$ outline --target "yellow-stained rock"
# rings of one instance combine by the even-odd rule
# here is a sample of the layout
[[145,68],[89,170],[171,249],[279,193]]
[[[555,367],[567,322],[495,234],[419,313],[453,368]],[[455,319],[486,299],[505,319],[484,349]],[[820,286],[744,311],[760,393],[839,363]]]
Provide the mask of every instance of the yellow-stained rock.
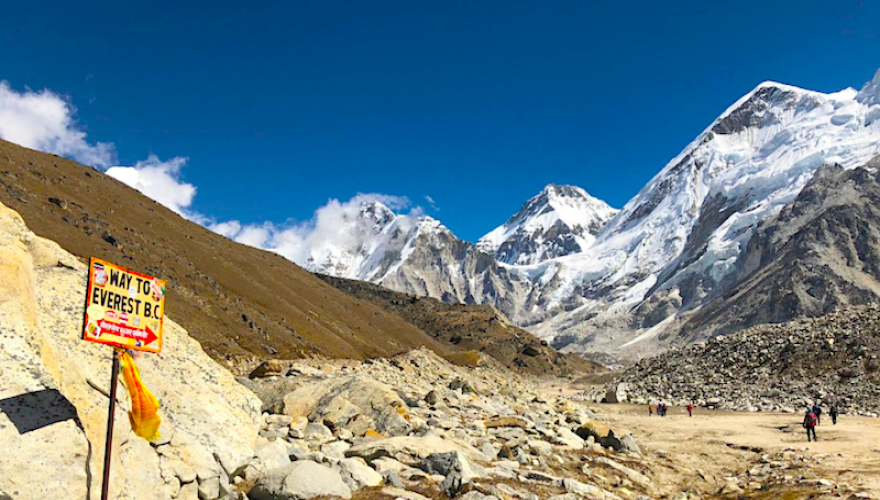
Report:
[[519,427],[525,429],[533,428],[533,423],[521,417],[515,416],[500,416],[496,415],[488,418],[484,421],[485,428],[514,427]]

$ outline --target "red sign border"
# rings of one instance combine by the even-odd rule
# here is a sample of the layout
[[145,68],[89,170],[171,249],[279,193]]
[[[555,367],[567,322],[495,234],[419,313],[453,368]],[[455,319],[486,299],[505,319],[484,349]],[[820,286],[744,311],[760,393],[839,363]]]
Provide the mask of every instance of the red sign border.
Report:
[[155,348],[149,348],[145,346],[140,347],[131,345],[125,345],[114,341],[110,341],[91,338],[87,338],[86,333],[86,329],[88,325],[88,308],[91,303],[93,287],[93,264],[98,263],[118,268],[124,271],[148,280],[158,279],[165,285],[165,281],[109,262],[105,260],[95,257],[89,257],[88,274],[83,323],[81,329],[81,336],[82,340],[90,342],[108,345],[120,348],[155,353],[160,353],[163,345],[164,335],[164,320],[165,314],[164,307],[165,295],[162,301],[163,306],[162,317],[159,325],[158,346]]

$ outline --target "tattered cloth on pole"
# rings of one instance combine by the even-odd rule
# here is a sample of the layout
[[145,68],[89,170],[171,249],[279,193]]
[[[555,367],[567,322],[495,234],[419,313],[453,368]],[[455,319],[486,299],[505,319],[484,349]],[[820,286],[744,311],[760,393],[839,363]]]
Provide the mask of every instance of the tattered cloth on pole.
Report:
[[160,436],[158,431],[161,424],[161,419],[158,414],[159,402],[144,385],[140,377],[139,371],[129,353],[122,349],[120,355],[122,378],[131,398],[131,409],[129,416],[131,427],[136,435],[149,441],[156,441]]

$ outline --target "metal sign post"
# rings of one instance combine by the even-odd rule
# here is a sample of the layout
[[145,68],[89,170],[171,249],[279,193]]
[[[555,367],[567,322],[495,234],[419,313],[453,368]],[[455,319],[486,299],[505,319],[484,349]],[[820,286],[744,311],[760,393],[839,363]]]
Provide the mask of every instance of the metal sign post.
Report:
[[113,431],[115,418],[116,396],[118,383],[119,363],[119,351],[113,348],[112,363],[108,415],[103,472],[103,476],[101,500],[108,500],[109,485]]
[[[162,328],[164,320],[165,281],[92,257],[90,261],[82,335],[83,340],[113,346],[112,362],[103,473],[101,500],[108,500],[112,451],[112,445],[121,351],[125,349],[157,353],[162,350]],[[152,399],[156,427],[160,421],[155,414],[159,402],[147,390],[146,395]],[[150,432],[158,436],[157,427]],[[151,437],[138,435],[147,439]]]

